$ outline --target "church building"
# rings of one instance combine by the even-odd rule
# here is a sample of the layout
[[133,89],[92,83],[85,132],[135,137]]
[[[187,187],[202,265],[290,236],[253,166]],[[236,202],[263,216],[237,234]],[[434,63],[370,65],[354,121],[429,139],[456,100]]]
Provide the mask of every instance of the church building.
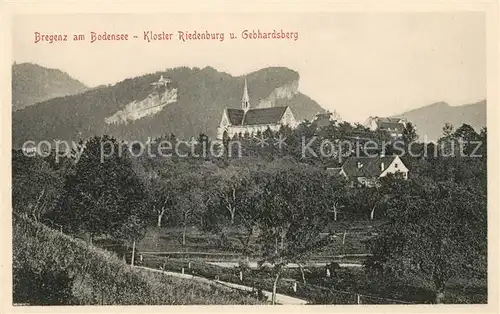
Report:
[[263,132],[269,128],[275,132],[279,130],[281,126],[286,125],[293,128],[297,124],[293,114],[289,106],[280,107],[260,108],[250,109],[250,104],[246,77],[242,100],[242,109],[236,109],[226,108],[223,113],[221,121],[217,131],[217,139],[221,140],[225,137],[232,138],[239,133],[243,136],[248,133],[251,136],[255,135],[258,131]]

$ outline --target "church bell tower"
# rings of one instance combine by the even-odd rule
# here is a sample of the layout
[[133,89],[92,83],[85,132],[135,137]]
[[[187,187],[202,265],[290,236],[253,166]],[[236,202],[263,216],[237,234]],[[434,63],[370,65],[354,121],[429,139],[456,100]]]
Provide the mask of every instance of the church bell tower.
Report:
[[242,100],[242,108],[245,114],[248,111],[250,106],[248,92],[247,85],[247,81],[245,76],[245,83]]

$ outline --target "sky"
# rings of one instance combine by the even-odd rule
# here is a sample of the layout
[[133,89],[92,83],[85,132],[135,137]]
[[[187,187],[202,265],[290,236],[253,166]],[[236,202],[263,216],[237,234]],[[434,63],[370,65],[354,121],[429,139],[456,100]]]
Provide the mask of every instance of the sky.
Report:
[[[486,98],[486,34],[484,14],[471,12],[419,13],[340,12],[336,13],[238,14],[103,14],[42,15],[18,16],[14,18],[12,54],[15,63],[30,62],[48,67],[60,69],[89,86],[114,83],[127,78],[180,66],[201,67],[210,66],[238,77],[268,66],[284,66],[297,71],[300,76],[299,91],[309,96],[327,110],[335,110],[347,121],[363,122],[370,116],[388,116],[441,101],[454,105],[472,103]],[[298,40],[245,40],[240,37],[243,30],[298,32]],[[224,41],[178,41],[178,31],[225,32]],[[35,32],[46,34],[84,34],[87,40],[80,42],[35,42]],[[90,42],[90,32],[125,33],[139,38],[118,42]],[[143,40],[144,31],[173,33],[173,40],[149,42]],[[239,39],[229,40],[229,32],[234,32]]]

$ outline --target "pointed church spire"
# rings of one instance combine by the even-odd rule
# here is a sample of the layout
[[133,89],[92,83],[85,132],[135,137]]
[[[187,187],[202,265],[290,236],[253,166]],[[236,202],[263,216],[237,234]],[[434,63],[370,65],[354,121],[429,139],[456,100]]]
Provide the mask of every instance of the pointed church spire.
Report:
[[245,76],[245,83],[242,100],[242,109],[243,109],[245,113],[249,110],[250,103],[249,102],[248,90],[247,85],[247,80]]

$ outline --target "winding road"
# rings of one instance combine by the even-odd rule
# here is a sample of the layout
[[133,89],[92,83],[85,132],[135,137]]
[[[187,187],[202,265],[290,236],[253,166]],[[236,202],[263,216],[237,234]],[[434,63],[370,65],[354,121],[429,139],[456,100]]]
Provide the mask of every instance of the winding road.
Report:
[[[229,288],[247,291],[255,291],[255,289],[251,287],[217,280],[212,280],[202,277],[187,274],[183,274],[175,272],[161,270],[140,266],[134,266],[134,267],[154,272],[162,273],[169,276],[186,279],[195,280],[207,284],[216,284],[225,286]],[[283,305],[304,305],[308,303],[307,301],[293,297],[281,294],[276,294],[276,303]],[[272,292],[263,290],[262,292],[270,301],[272,297]]]

